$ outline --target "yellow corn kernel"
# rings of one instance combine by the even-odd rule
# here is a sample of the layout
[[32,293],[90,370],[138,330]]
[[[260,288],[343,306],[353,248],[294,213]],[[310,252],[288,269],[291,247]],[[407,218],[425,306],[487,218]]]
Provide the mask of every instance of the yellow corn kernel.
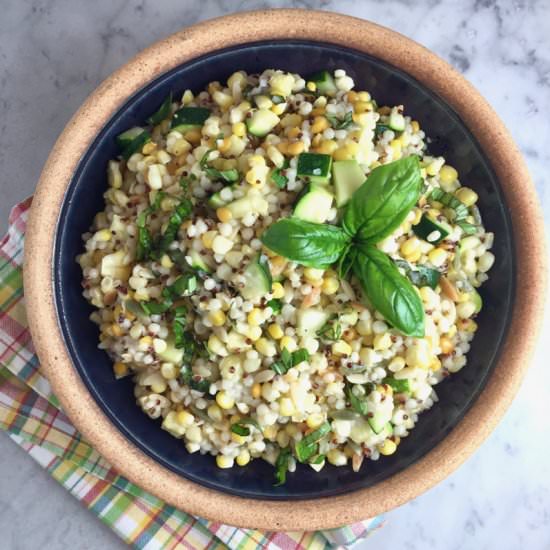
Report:
[[334,294],[338,291],[340,284],[338,278],[330,276],[324,278],[321,288],[322,293],[326,295],[330,295]]
[[367,112],[374,110],[372,108],[372,104],[369,100],[368,102],[364,101],[356,101],[354,105],[354,112],[358,114],[359,114]]
[[359,145],[355,142],[348,142],[348,143],[340,147],[334,151],[333,156],[334,160],[353,160],[356,156],[359,150]]
[[285,348],[290,352],[295,351],[297,348],[297,344],[294,338],[293,338],[289,336],[283,336],[280,341],[279,345],[281,349]]
[[153,340],[151,336],[147,335],[148,336],[143,336],[143,337],[139,339],[139,345],[143,347],[148,347],[152,345],[153,344]]
[[184,91],[181,102],[182,100],[183,105],[186,105],[192,102],[194,98],[194,95],[192,91],[188,89]]
[[478,196],[476,192],[471,189],[467,187],[462,187],[457,190],[455,194],[458,199],[464,204],[469,207],[475,204],[478,200]]
[[216,422],[221,422],[223,419],[223,413],[219,406],[217,404],[213,404],[208,407],[207,412],[208,416],[213,420]]
[[400,248],[401,253],[405,256],[411,256],[415,254],[419,251],[420,247],[420,240],[416,237],[411,237],[402,244]]
[[184,135],[185,140],[186,140],[192,144],[195,145],[199,145],[202,138],[201,130],[199,129],[189,129]]
[[183,410],[177,413],[177,421],[183,426],[189,426],[193,424],[194,420],[195,420],[193,415],[187,411]]
[[322,139],[322,134],[315,134],[312,139],[311,142],[311,146],[314,148],[318,147],[323,140]]
[[269,425],[271,426],[266,426],[263,430],[263,436],[268,439],[272,441],[275,440],[278,432],[278,427],[275,425]]
[[237,456],[236,459],[236,463],[240,466],[246,466],[250,461],[250,454],[247,449],[243,449]]
[[278,433],[277,436],[277,442],[281,448],[287,447],[289,445],[290,439],[290,438],[286,430],[281,429]]
[[317,87],[315,83],[310,81],[306,83],[306,87],[309,91],[313,92],[316,91]]
[[272,292],[273,298],[279,299],[285,296],[285,291],[283,285],[279,282],[275,282],[272,286]]
[[285,112],[286,108],[287,107],[285,103],[280,103],[272,106],[271,109],[272,112],[279,116],[283,114]]
[[338,149],[338,145],[336,141],[332,140],[322,140],[319,144],[316,149],[317,152],[323,154],[327,154],[332,155],[333,152],[337,149]]
[[254,383],[251,389],[251,393],[253,398],[258,399],[261,395],[261,384],[257,383]]
[[358,93],[352,90],[347,93],[347,100],[349,103],[353,103],[358,100]]
[[300,127],[292,127],[286,132],[287,136],[291,139],[296,138],[301,134],[301,130]]
[[402,144],[400,140],[396,139],[394,139],[389,144],[392,151],[392,157],[393,159],[397,159],[401,158],[402,154]]
[[434,357],[434,358],[430,365],[430,369],[435,372],[436,371],[440,370],[442,366],[441,362],[438,357]]
[[376,351],[380,351],[385,350],[391,347],[392,343],[391,337],[389,333],[383,333],[381,334],[375,334],[373,341],[373,347]]
[[286,141],[282,141],[277,144],[276,143],[276,147],[280,153],[284,155],[287,154],[288,154],[288,149],[289,143]]
[[233,216],[231,211],[226,207],[221,207],[216,210],[216,214],[219,220],[224,223],[229,222],[232,218]]
[[226,320],[226,316],[224,312],[221,310],[217,310],[210,313],[208,317],[214,327],[219,327],[223,326]]
[[413,133],[417,133],[420,129],[419,121],[413,120],[411,122],[411,128],[413,132]]
[[414,211],[414,218],[411,223],[411,225],[416,225],[421,222],[420,221],[423,213],[421,209],[419,208],[415,208]]
[[320,133],[324,131],[325,129],[329,128],[330,125],[327,119],[323,116],[316,116],[314,119],[313,123],[311,126],[311,132],[314,134]]
[[262,329],[258,326],[249,326],[247,331],[246,332],[246,337],[255,342],[262,336]]
[[244,444],[246,441],[246,436],[244,436],[231,432],[231,437],[232,441],[240,445]]
[[262,317],[262,311],[258,308],[254,308],[248,313],[247,318],[248,324],[254,326],[260,326],[263,320]]
[[470,319],[464,319],[462,320],[461,321],[460,330],[462,330],[466,332],[472,333],[476,331],[478,327],[476,322],[474,320]]
[[290,143],[288,146],[287,150],[290,155],[296,156],[300,154],[305,150],[305,146],[304,142],[300,141],[296,141],[298,142]]
[[272,343],[264,337],[262,337],[255,341],[255,347],[257,351],[263,355],[268,356],[272,356],[277,352],[273,349]]
[[166,390],[167,386],[165,382],[163,381],[161,382],[156,382],[151,385],[151,390],[155,393],[161,394],[162,393]]
[[447,253],[444,249],[440,248],[435,248],[428,253],[428,258],[433,265],[437,267],[442,266],[446,262],[447,258]]
[[214,240],[218,235],[217,231],[213,230],[205,232],[201,236],[201,241],[204,247],[208,249],[211,249],[213,245]]
[[320,269],[317,269],[308,267],[304,269],[304,276],[308,281],[309,282],[313,282],[318,280],[323,279],[324,270]]
[[302,118],[300,115],[296,114],[287,114],[281,119],[280,123],[281,127],[286,128],[298,127],[299,128],[302,122]]
[[440,168],[440,163],[436,160],[434,160],[426,167],[426,171],[429,176],[435,176],[439,173],[441,166]]
[[220,152],[223,153],[227,152],[230,148],[232,143],[230,137],[225,137],[217,147]]
[[288,424],[285,429],[286,433],[291,437],[295,436],[298,432],[299,431],[297,426],[294,424]]
[[284,397],[279,400],[279,414],[282,416],[291,416],[295,413],[296,409],[295,408],[294,403],[290,397]]
[[113,370],[115,374],[117,377],[121,377],[125,376],[128,372],[128,366],[125,364],[121,362],[115,362],[113,366]]
[[275,323],[274,323],[270,325],[269,324],[268,331],[269,335],[274,339],[277,340],[281,339],[284,335],[284,333],[280,325]]
[[246,125],[242,122],[237,122],[232,125],[232,132],[235,136],[240,137],[244,137],[246,134]]
[[244,88],[246,84],[246,74],[242,71],[236,71],[228,78],[227,83],[228,88],[232,89],[236,86],[239,86],[240,88]]
[[328,451],[326,456],[329,463],[338,466],[343,466],[347,464],[348,458],[345,453],[337,449],[332,449]]
[[371,100],[371,96],[369,92],[365,91],[361,91],[359,92],[358,93],[358,100],[363,101],[369,101]]
[[397,445],[394,441],[390,439],[386,439],[385,441],[377,446],[378,450],[382,455],[387,456],[394,454],[397,449]]
[[308,428],[313,429],[313,430],[318,428],[324,423],[325,419],[322,413],[312,413],[307,417],[306,422]]
[[455,182],[458,178],[458,174],[455,168],[449,165],[444,164],[441,168],[439,172],[439,178],[441,183],[446,184],[451,184]]
[[326,110],[324,106],[320,106],[315,108],[310,113],[312,117],[324,115],[326,111]]
[[111,230],[107,229],[103,229],[98,231],[97,231],[94,236],[96,240],[101,242],[105,242],[109,241],[112,237],[112,233]]
[[117,323],[113,323],[110,328],[110,331],[113,336],[118,337],[122,336],[123,334],[124,333],[122,328]]
[[225,469],[233,467],[234,463],[234,462],[233,458],[220,454],[216,456],[216,462],[217,466],[221,469]]
[[229,409],[233,407],[235,403],[234,399],[229,395],[228,396],[227,392],[222,390],[223,391],[219,391],[216,395],[216,402],[221,408],[225,410]]
[[439,344],[441,351],[441,353],[445,354],[449,354],[453,352],[454,346],[450,338],[446,336],[441,336],[440,339]]
[[332,353],[336,355],[349,355],[352,353],[352,349],[350,345],[346,342],[344,340],[340,340],[338,341],[333,343],[332,346]]

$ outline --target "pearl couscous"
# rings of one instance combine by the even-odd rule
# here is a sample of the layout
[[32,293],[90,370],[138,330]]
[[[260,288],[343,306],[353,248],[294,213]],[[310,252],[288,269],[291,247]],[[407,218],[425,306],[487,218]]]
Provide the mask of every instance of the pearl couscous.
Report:
[[170,96],[144,126],[130,129],[118,138],[122,156],[109,162],[105,209],[96,215],[91,230],[83,236],[86,250],[79,256],[85,298],[98,309],[90,316],[100,329],[100,347],[111,356],[115,377],[133,376],[137,405],[183,444],[188,452],[214,455],[220,469],[246,465],[259,457],[275,465],[278,484],[301,462],[319,471],[327,463],[359,470],[365,458],[373,460],[395,453],[422,413],[438,400],[433,386],[465,366],[482,300],[477,291],[494,262],[491,233],[485,232],[477,206],[477,192],[459,182],[459,173],[441,157],[430,156],[420,123],[404,114],[403,106],[379,106],[367,91],[355,91],[353,79],[341,69],[308,77],[268,69],[261,74],[233,73],[225,83],[212,82],[198,95],[187,89],[178,100]]

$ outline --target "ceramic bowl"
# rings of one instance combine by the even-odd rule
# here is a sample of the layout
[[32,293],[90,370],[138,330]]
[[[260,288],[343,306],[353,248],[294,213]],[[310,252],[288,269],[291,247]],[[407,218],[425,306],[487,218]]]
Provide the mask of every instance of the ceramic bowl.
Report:
[[[150,47],[107,79],[80,108],[59,138],[44,169],[34,198],[26,245],[25,288],[31,332],[41,364],[67,414],[83,434],[124,476],[162,499],[190,513],[234,525],[274,530],[307,530],[335,527],[377,514],[409,500],[447,476],[478,447],[507,408],[526,369],[541,316],[545,276],[541,218],[534,190],[522,159],[503,124],[477,91],[446,63],[422,47],[397,33],[365,21],[325,12],[278,10],[238,14],[209,21],[183,30]],[[201,90],[210,80],[223,80],[237,69],[258,72],[271,67],[307,74],[320,69],[344,68],[353,77],[359,89],[368,89],[381,104],[402,104],[433,139],[430,152],[443,155],[458,170],[462,181],[477,190],[486,228],[495,233],[496,263],[482,291],[484,305],[467,367],[436,388],[441,401],[423,415],[409,437],[404,439],[397,453],[376,462],[366,461],[360,473],[330,466],[317,473],[302,465],[283,487],[273,488],[273,468],[259,459],[246,468],[217,469],[212,457],[187,453],[181,444],[135,407],[131,380],[115,381],[108,356],[97,348],[98,330],[88,319],[91,309],[81,294],[81,273],[74,257],[82,250],[81,234],[88,229],[95,213],[103,208],[106,162],[117,154],[113,136],[144,120],[172,90],[177,97],[186,88]]]

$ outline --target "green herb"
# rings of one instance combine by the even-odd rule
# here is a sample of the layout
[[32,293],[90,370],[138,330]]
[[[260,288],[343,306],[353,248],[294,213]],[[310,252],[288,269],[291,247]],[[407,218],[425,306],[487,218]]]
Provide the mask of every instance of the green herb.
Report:
[[165,193],[161,192],[157,192],[152,204],[146,208],[137,216],[136,223],[138,230],[138,238],[136,252],[136,259],[139,261],[146,259],[150,256],[154,246],[152,235],[150,231],[146,226],[149,215],[157,210],[160,206],[161,201],[165,197]]
[[382,134],[386,131],[391,129],[388,125],[381,123],[377,123],[375,127],[375,134],[378,135]]
[[279,299],[272,299],[267,302],[266,306],[271,308],[273,312],[273,316],[279,314],[282,308],[282,301]]
[[340,339],[342,332],[341,324],[338,320],[338,317],[335,313],[317,332],[317,334],[321,339],[331,341],[335,341]]
[[357,258],[353,265],[354,273],[373,306],[397,329],[409,336],[424,337],[424,311],[422,303],[417,292],[407,278],[400,274],[395,264],[388,256],[371,245],[362,245],[357,252]]
[[167,251],[171,243],[175,240],[179,229],[185,218],[186,218],[192,213],[193,205],[189,199],[184,198],[176,207],[170,217],[166,228],[159,240],[157,248],[159,255]]
[[276,222],[265,231],[261,239],[266,246],[275,252],[291,260],[306,266],[325,269],[337,261],[350,241],[350,237],[340,228],[334,225],[320,224],[292,218],[287,218]]
[[156,112],[147,119],[147,122],[152,125],[157,125],[169,116],[171,111],[172,99],[172,94],[171,91],[169,95],[163,102],[157,112]]
[[367,405],[366,401],[360,400],[358,396],[355,395],[353,391],[352,386],[348,385],[346,388],[346,395],[351,406],[353,410],[362,415],[362,416],[366,416],[368,411]]
[[240,436],[246,437],[250,435],[250,429],[247,427],[239,423],[235,423],[231,425],[231,432],[236,434]]
[[286,373],[289,369],[299,364],[300,363],[309,359],[309,354],[306,349],[302,348],[293,352],[289,352],[287,348],[283,348],[280,355],[280,359],[272,364],[271,367],[276,373],[281,375]]
[[209,389],[211,382],[203,378],[193,375],[190,365],[182,365],[180,372],[180,379],[182,383],[186,385],[191,389],[198,392],[207,393]]
[[325,114],[326,119],[328,120],[331,125],[335,130],[344,129],[348,128],[353,122],[353,112],[348,110],[345,114],[343,119],[339,118],[335,115]]
[[319,454],[310,460],[309,464],[314,464],[316,465],[321,464],[325,461],[326,457],[324,454]]
[[475,234],[478,230],[477,226],[466,221],[469,214],[468,207],[452,194],[444,191],[438,188],[433,190],[428,197],[428,202],[438,202],[454,211],[454,218],[452,221],[461,228],[466,235]]
[[398,267],[404,269],[406,275],[415,286],[420,287],[428,286],[434,289],[437,287],[441,274],[438,270],[430,268],[424,265],[420,264],[415,265],[414,268],[407,262],[405,260],[395,259],[394,262]]
[[383,379],[382,383],[390,386],[397,393],[410,393],[411,389],[410,388],[409,379],[396,379],[392,377],[387,377]]
[[214,168],[208,166],[208,158],[210,154],[215,149],[210,149],[205,153],[200,161],[200,166],[209,178],[216,181],[220,180],[229,183],[233,183],[239,180],[240,176],[238,171],[235,169],[223,170],[221,171]]
[[124,147],[121,152],[121,156],[126,160],[127,160],[135,153],[141,150],[144,145],[151,140],[151,135],[147,130],[143,130],[128,143]]
[[275,466],[276,471],[275,475],[277,483],[273,486],[278,486],[283,485],[286,481],[286,476],[288,469],[291,456],[291,452],[289,447],[284,447],[286,448],[281,449],[276,461]]
[[148,315],[161,314],[169,310],[172,304],[172,300],[167,300],[163,302],[150,301],[146,302],[139,302],[144,312]]
[[299,462],[304,462],[317,453],[317,443],[327,435],[331,430],[330,422],[324,422],[320,427],[306,436],[295,445],[295,449],[296,457]]
[[343,228],[348,234],[359,242],[376,243],[383,239],[394,231],[404,220],[420,196],[422,181],[417,156],[409,156],[394,162],[375,168],[369,175],[365,183],[354,193],[345,210],[343,218]]
[[191,293],[195,291],[197,287],[197,280],[196,276],[189,273],[186,273],[177,278],[174,283],[164,288],[162,295],[166,298],[174,300],[180,297]]
[[284,189],[288,182],[288,177],[282,173],[285,168],[277,168],[272,170],[270,174],[270,178],[273,183],[280,189]]

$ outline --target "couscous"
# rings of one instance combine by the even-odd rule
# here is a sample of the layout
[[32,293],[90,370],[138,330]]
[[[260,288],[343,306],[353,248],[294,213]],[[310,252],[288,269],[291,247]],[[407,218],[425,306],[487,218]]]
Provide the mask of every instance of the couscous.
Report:
[[476,289],[485,281],[495,258],[490,251],[494,236],[483,229],[475,191],[459,182],[459,173],[441,157],[431,157],[419,122],[405,115],[403,106],[379,106],[368,91],[356,91],[353,79],[342,70],[322,71],[307,78],[278,70],[267,70],[260,74],[233,73],[225,83],[212,82],[198,94],[186,89],[181,98],[168,97],[143,127],[132,128],[118,137],[122,155],[109,162],[105,210],[97,214],[90,232],[84,235],[85,250],[79,257],[85,298],[98,309],[90,316],[100,329],[100,346],[112,358],[115,377],[133,376],[137,405],[192,452],[214,455],[218,467],[244,466],[259,457],[275,465],[277,485],[301,462],[318,471],[327,463],[359,470],[364,461],[395,453],[422,413],[437,401],[434,385],[465,366],[482,301]]

